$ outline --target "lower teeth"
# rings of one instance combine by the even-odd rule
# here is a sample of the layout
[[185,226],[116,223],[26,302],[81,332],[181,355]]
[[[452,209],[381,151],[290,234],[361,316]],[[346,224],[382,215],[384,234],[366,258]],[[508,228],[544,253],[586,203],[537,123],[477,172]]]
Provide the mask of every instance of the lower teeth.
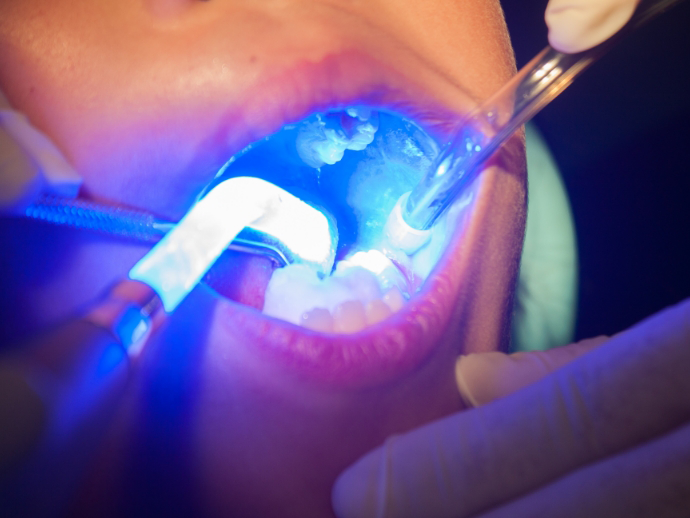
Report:
[[332,275],[321,280],[308,265],[294,264],[274,271],[265,294],[264,313],[319,332],[353,333],[384,320],[401,309],[416,287],[428,275],[445,245],[445,230],[441,228],[428,247],[411,259],[398,251],[385,249],[382,236],[386,219],[400,196],[414,187],[429,166],[437,150],[436,143],[414,124],[402,118],[358,107],[339,112],[314,115],[295,125],[287,126],[276,134],[253,145],[229,164],[217,181],[240,175],[261,177],[289,191],[308,202],[323,206],[337,218],[340,238],[338,255],[347,259],[339,261]]
[[[266,315],[278,318],[319,331],[330,332],[356,332],[367,326],[377,323],[403,307],[405,300],[403,293],[408,291],[408,285],[404,277],[395,267],[392,262],[377,275],[364,267],[356,264],[363,253],[359,252],[349,260],[339,262],[332,276],[320,280],[312,269],[304,265],[294,264],[275,271],[266,291],[263,311]],[[379,259],[386,257],[379,253]],[[372,250],[369,255],[378,253]]]

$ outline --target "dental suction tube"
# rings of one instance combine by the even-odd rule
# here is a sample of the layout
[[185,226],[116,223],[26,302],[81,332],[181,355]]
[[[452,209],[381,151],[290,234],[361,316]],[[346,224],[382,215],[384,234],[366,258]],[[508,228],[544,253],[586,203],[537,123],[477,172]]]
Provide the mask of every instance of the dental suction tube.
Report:
[[516,131],[563,91],[583,71],[613,46],[624,36],[683,0],[643,0],[625,27],[606,41],[581,53],[567,54],[555,50],[548,46],[519,71],[505,86],[461,121],[459,130],[448,144],[444,146],[427,173],[403,202],[402,218],[408,226],[419,231],[428,230],[480,172],[482,164]]

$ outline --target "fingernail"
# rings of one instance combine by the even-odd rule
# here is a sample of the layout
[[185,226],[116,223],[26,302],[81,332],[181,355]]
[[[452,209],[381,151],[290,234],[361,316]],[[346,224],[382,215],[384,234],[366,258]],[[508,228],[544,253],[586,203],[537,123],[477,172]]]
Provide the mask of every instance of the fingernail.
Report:
[[467,404],[476,407],[490,402],[505,396],[538,380],[547,375],[550,371],[537,355],[530,353],[518,353],[509,355],[501,352],[471,354],[459,357],[456,363],[456,380],[461,396]]
[[499,352],[477,353],[460,356],[456,362],[456,383],[461,396],[467,405],[476,407],[506,396],[539,380],[593,349],[598,347],[609,339],[604,335],[576,343],[543,351],[522,352],[507,354]]
[[601,43],[620,30],[628,21],[636,9],[637,2],[601,2],[597,0],[579,0],[574,2],[570,0],[551,0],[545,13],[545,18],[549,31],[549,40],[552,46],[558,50],[570,53],[583,51]]
[[507,355],[499,352],[490,352],[488,353],[479,353],[460,356],[456,363],[456,383],[461,396],[465,403],[471,407],[476,407],[486,403],[496,398],[496,372],[504,368],[504,364],[507,360]]

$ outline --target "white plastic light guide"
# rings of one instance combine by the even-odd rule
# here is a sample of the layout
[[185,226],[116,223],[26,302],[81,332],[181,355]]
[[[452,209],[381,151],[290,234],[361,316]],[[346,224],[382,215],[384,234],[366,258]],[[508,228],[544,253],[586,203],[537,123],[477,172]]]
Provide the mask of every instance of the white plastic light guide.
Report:
[[327,218],[319,211],[277,186],[261,179],[250,177],[235,177],[218,184],[188,212],[176,226],[143,258],[130,270],[129,277],[146,283],[159,294],[166,312],[172,312],[199,281],[229,244],[244,227],[250,226],[273,236],[283,242],[293,253],[297,261],[312,265],[316,270],[328,273],[332,267],[335,253],[335,240]]

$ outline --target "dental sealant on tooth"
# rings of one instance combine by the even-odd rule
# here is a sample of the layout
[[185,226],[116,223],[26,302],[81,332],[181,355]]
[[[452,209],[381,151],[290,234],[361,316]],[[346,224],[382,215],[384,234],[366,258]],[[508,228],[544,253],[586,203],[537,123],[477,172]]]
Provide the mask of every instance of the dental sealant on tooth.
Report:
[[199,281],[229,244],[242,229],[250,224],[283,240],[305,267],[316,275],[330,272],[334,261],[335,238],[328,220],[322,213],[279,187],[261,179],[249,177],[234,177],[218,184],[188,212],[176,226],[146,255],[130,271],[129,278],[146,283],[159,294],[166,312],[172,312]]

